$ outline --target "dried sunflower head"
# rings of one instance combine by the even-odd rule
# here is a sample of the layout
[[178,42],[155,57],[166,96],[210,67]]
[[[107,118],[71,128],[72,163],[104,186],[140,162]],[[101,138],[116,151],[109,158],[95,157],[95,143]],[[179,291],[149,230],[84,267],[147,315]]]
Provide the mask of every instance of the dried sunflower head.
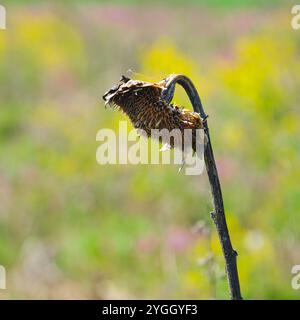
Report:
[[[171,132],[174,129],[179,129],[183,134],[185,129],[192,129],[193,139],[192,146],[195,151],[196,146],[195,143],[195,130],[203,128],[203,124],[199,114],[195,112],[188,110],[168,102],[162,97],[162,93],[166,86],[166,79],[156,83],[152,83],[136,80],[132,80],[128,77],[122,76],[118,84],[114,86],[103,95],[105,103],[124,112],[130,119],[133,125],[137,129],[141,129],[145,131],[148,137],[151,137],[151,129],[158,129],[159,130],[166,129]],[[171,141],[172,148],[175,144]]]

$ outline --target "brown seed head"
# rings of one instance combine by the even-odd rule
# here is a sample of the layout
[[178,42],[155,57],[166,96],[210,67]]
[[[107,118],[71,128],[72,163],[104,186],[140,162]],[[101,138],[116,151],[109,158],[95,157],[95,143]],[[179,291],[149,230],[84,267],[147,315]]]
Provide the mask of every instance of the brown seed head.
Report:
[[[202,121],[199,114],[167,102],[161,98],[162,90],[165,88],[166,84],[165,80],[155,83],[150,83],[137,80],[132,80],[124,76],[122,76],[118,84],[105,93],[103,97],[105,104],[109,104],[113,108],[121,109],[130,119],[133,125],[137,129],[143,129],[150,138],[151,133],[151,129],[156,129],[160,130],[165,129],[171,131],[174,129],[180,129],[183,134],[184,129],[192,129],[193,139],[194,141],[195,139],[195,129],[203,128]],[[193,142],[193,148],[195,151],[195,141]]]

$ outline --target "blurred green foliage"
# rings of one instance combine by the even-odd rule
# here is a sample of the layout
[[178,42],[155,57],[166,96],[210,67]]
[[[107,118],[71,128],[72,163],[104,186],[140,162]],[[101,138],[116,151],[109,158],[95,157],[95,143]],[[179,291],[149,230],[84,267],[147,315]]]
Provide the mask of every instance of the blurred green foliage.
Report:
[[[290,7],[284,6],[269,9],[219,11],[210,9],[159,7],[150,8],[103,5],[68,7],[53,5],[14,6],[9,12],[9,29],[0,33],[0,263],[7,268],[8,289],[0,293],[5,298],[229,298],[220,246],[209,216],[212,207],[206,175],[198,177],[177,174],[177,166],[155,165],[126,166],[118,165],[98,166],[95,156],[98,145],[94,138],[100,128],[118,129],[118,121],[125,119],[123,115],[104,108],[100,96],[129,69],[134,70],[132,77],[156,82],[171,73],[183,73],[191,77],[199,90],[207,113],[222,185],[232,241],[239,254],[238,264],[244,298],[299,298],[299,293],[291,288],[291,266],[300,263],[300,229],[299,224],[300,204],[299,171],[300,115],[298,104],[300,96],[300,34],[290,28]],[[188,107],[190,103],[179,88],[175,97],[176,102]]]

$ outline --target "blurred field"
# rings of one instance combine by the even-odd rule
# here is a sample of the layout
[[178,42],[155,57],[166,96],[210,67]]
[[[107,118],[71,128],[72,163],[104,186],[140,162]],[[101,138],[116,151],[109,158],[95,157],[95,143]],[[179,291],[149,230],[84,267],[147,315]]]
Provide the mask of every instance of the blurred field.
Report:
[[[95,140],[97,131],[102,128],[117,129],[119,120],[126,119],[122,114],[105,109],[100,96],[124,74],[150,81],[159,80],[171,73],[183,73],[191,77],[199,90],[207,113],[224,195],[225,205],[234,247],[239,252],[238,263],[243,296],[248,299],[299,299],[300,292],[291,288],[291,267],[300,263],[300,171],[299,166],[300,124],[300,32],[290,29],[290,1],[256,7],[251,0],[239,7],[238,1],[214,1],[214,6],[208,6],[203,2],[189,1],[189,6],[154,3],[151,7],[138,5],[133,1],[123,4],[55,2],[51,5],[36,2],[24,6],[21,1],[7,2],[8,28],[0,33],[0,262],[7,270],[7,290],[0,290],[0,298],[112,298],[166,298],[219,299],[228,298],[227,282],[224,276],[224,265],[217,237],[209,215],[212,208],[207,177],[177,174],[178,167],[162,165],[113,165],[99,166],[94,155],[99,144]],[[189,107],[188,101],[179,88],[175,102]],[[129,68],[138,74],[125,73]]]

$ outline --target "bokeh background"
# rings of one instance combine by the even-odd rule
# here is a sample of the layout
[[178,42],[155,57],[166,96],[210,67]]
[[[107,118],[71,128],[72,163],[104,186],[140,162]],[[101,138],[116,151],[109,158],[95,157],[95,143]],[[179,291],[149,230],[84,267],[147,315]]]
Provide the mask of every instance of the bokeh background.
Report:
[[[299,166],[300,126],[300,30],[294,31],[290,26],[292,1],[195,1],[75,1],[11,1],[2,1],[7,11],[7,30],[0,32],[0,264],[5,266],[7,274],[7,290],[0,290],[0,297],[5,299],[26,298],[84,298],[110,299],[156,298],[225,299],[229,297],[220,245],[209,214],[212,208],[207,176],[188,176],[177,173],[178,165],[98,165],[95,156],[97,148],[96,133],[102,128],[118,129],[119,120],[126,120],[123,114],[105,108],[100,96],[118,80],[121,74],[149,81],[157,81],[171,73],[183,73],[192,78],[198,89],[209,117],[210,129],[222,185],[227,216],[234,247],[239,253],[238,264],[243,296],[248,299],[299,299],[300,292],[291,288],[291,267],[300,263],[300,170]],[[175,96],[176,103],[189,107],[189,102],[179,88]]]

